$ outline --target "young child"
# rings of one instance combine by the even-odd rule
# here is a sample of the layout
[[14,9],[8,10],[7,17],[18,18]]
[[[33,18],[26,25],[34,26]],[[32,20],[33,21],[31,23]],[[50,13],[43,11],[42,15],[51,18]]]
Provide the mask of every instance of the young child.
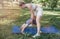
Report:
[[22,9],[27,8],[29,9],[31,15],[30,19],[25,22],[27,23],[24,23],[21,27],[21,33],[25,33],[23,32],[26,27],[30,24],[34,24],[37,25],[37,33],[32,37],[40,36],[40,28],[41,26],[40,21],[42,20],[40,20],[43,14],[43,10],[42,7],[38,6],[40,5],[29,3],[27,4],[23,2],[22,1],[19,5]]

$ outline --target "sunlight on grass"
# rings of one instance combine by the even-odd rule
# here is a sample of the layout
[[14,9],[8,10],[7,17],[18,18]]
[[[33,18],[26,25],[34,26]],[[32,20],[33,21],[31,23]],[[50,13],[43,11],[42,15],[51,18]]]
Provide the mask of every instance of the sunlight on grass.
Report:
[[48,11],[50,12],[46,11],[42,14],[50,15],[60,15],[59,13],[60,13],[60,11],[58,14],[58,12]]
[[0,24],[5,25],[10,23],[14,21],[15,20],[11,20],[3,19],[5,20],[0,20]]
[[19,12],[20,9],[16,10],[18,9],[3,9],[5,10],[0,9],[1,10],[0,17],[0,24],[4,25],[12,23],[14,21],[19,17],[20,13],[19,14],[20,10]]
[[41,23],[49,23],[49,21],[41,21]]
[[28,15],[30,13],[24,13],[26,14],[21,14],[20,16]]
[[56,17],[56,18],[60,18],[60,17]]

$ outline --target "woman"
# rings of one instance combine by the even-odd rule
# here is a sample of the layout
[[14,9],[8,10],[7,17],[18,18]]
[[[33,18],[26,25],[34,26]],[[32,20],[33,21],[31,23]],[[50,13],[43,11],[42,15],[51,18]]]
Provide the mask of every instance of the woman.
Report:
[[18,5],[22,8],[28,8],[30,12],[31,16],[31,18],[30,19],[26,21],[27,22],[23,24],[21,28],[21,32],[22,34],[24,30],[29,24],[33,24],[37,25],[37,33],[32,37],[40,36],[40,28],[41,26],[40,21],[42,20],[40,20],[43,14],[42,15],[43,11],[43,10],[39,5],[30,3],[28,4],[27,4],[23,2],[22,2]]

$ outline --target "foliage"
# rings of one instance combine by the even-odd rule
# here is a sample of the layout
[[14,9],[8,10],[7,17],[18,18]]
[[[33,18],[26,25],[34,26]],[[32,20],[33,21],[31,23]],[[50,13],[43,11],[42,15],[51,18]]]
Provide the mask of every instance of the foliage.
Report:
[[58,0],[49,0],[49,4],[51,5],[49,5],[52,9],[53,10],[56,6],[57,8],[57,4]]
[[33,2],[31,1],[33,0],[24,0],[24,2],[29,3]]
[[45,7],[47,5],[49,7],[51,7],[52,11],[56,6],[57,8],[57,4],[59,0],[37,0],[34,2],[43,3]]

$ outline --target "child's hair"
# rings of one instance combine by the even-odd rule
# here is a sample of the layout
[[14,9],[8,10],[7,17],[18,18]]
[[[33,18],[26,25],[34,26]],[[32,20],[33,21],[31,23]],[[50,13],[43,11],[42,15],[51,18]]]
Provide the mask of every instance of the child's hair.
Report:
[[21,6],[26,3],[24,2],[20,2],[19,6]]

